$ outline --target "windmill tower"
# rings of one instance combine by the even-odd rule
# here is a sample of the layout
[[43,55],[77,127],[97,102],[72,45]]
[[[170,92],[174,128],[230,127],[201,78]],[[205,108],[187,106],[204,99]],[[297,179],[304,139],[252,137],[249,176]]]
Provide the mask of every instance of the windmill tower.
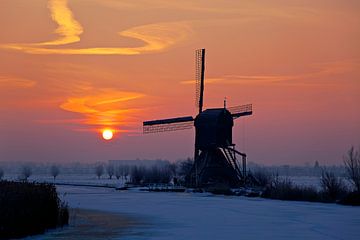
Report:
[[[220,183],[225,183],[231,186],[238,186],[245,180],[246,174],[246,154],[236,150],[232,140],[232,130],[234,123],[234,119],[244,116],[252,115],[252,105],[250,104],[226,108],[226,99],[223,108],[211,108],[203,111],[204,78],[205,72],[205,49],[200,49],[196,51],[196,106],[198,109],[198,113],[196,117],[189,116],[149,121],[143,122],[143,131],[145,134],[189,129],[195,126],[195,142],[194,163],[192,170],[187,179],[190,186],[202,187]],[[242,158],[241,165],[237,159],[237,154]]]

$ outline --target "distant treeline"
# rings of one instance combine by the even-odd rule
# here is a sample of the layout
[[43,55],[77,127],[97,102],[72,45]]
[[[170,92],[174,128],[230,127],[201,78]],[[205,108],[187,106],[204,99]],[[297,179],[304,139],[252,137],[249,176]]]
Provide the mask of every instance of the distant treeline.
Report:
[[[155,165],[158,166],[186,161],[186,159],[181,159],[175,162],[171,162],[167,160],[144,160],[135,159],[133,160],[110,160],[106,162],[90,163],[70,162],[72,163],[48,163],[26,162],[0,162],[0,169],[2,169],[4,175],[11,174],[21,175],[23,171],[24,166],[31,166],[32,174],[49,174],[50,170],[54,165],[58,167],[61,174],[94,174],[94,169],[97,165],[101,164],[105,166],[110,165],[114,166],[114,167],[122,165],[132,166],[151,167]],[[266,166],[250,162],[248,164],[248,169],[254,169],[263,168],[272,172],[276,172],[280,175],[285,176],[321,176],[321,167],[325,167],[329,169],[337,175],[345,175],[345,169],[343,165],[324,165],[316,161],[311,164],[301,165],[280,165]]]
[[121,179],[126,182],[138,185],[151,184],[167,184],[171,182],[175,184],[175,185],[179,184],[184,183],[186,177],[189,173],[193,165],[193,161],[190,159],[186,159],[188,160],[179,161],[175,163],[171,163],[166,161],[156,162],[153,164],[148,164],[130,165],[116,164],[113,162],[111,162],[107,165],[99,164],[94,168],[96,176],[99,178],[104,175],[111,179],[114,175],[117,179]]

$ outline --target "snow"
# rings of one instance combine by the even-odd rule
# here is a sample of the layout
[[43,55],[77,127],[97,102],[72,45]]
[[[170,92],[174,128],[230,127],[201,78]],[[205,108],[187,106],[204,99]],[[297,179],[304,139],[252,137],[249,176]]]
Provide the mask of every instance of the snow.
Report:
[[[35,174],[29,177],[28,181],[44,182],[60,184],[75,184],[92,185],[103,186],[116,187],[120,187],[124,185],[125,179],[116,179],[116,177],[112,177],[110,180],[109,177],[104,175],[99,179],[93,174],[62,174],[58,176],[54,179],[51,175],[47,174]],[[3,178],[6,180],[18,180],[20,175],[16,174],[8,174]]]
[[121,214],[138,220],[142,223],[132,229],[133,234],[119,238],[124,239],[259,239],[277,240],[286,239],[360,239],[360,208],[330,204],[299,202],[293,202],[231,196],[217,196],[205,193],[200,194],[190,193],[156,193],[133,190],[125,191],[117,191],[113,189],[65,186],[57,186],[62,198],[68,202],[70,207],[104,211]]

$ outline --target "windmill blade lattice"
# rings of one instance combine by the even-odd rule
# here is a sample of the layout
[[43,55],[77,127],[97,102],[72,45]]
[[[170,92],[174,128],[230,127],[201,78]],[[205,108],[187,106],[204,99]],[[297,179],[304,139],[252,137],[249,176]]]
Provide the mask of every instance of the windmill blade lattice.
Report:
[[196,63],[195,70],[195,82],[196,80],[195,89],[195,105],[197,109],[198,107],[199,113],[202,111],[203,101],[204,81],[205,55],[205,49],[197,49],[195,53],[195,65]]
[[192,116],[186,116],[188,117],[184,117],[165,119],[159,120],[147,121],[143,123],[143,132],[144,134],[153,133],[164,132],[181,130],[190,129],[192,128],[194,123],[193,122],[194,120]]
[[234,119],[243,116],[252,115],[252,104],[244,104],[246,105],[241,105],[228,108],[228,112],[229,110]]

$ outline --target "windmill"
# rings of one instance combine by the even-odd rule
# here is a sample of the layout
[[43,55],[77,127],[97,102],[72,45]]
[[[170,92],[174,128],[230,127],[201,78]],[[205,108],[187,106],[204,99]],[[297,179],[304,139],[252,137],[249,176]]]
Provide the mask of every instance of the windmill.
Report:
[[[194,163],[191,172],[187,178],[189,186],[203,187],[219,183],[225,183],[231,186],[238,186],[245,181],[246,173],[246,154],[236,150],[232,140],[232,128],[234,124],[234,119],[245,116],[252,115],[252,105],[248,104],[227,108],[225,99],[223,108],[211,108],[203,111],[204,78],[205,72],[205,49],[198,49],[195,54],[196,62],[196,105],[198,112],[196,117],[189,116],[165,119],[148,121],[143,122],[143,134],[164,132],[190,129],[195,125],[195,142]],[[237,154],[242,158],[241,165],[236,159]]]

